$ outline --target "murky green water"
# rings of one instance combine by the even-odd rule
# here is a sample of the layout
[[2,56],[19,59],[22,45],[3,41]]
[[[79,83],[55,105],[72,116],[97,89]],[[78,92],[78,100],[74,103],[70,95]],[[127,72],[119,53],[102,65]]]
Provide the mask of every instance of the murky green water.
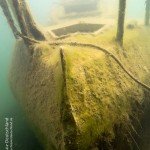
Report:
[[[9,84],[8,77],[11,61],[13,50],[15,44],[15,40],[13,36],[12,32],[5,18],[1,9],[0,7],[0,150],[5,150],[6,146],[5,142],[6,136],[5,123],[6,125],[5,118],[13,118],[13,149],[16,150],[42,150],[42,148],[33,132],[32,132],[23,112],[20,107],[13,95],[10,89]],[[49,20],[50,19],[47,19],[49,15],[50,6],[51,8],[52,4],[58,0],[46,0],[40,1],[36,4],[37,0],[29,0],[30,4],[33,14],[38,22],[44,25],[48,24]],[[41,11],[41,5],[43,9],[42,13]]]
[[[5,148],[5,119],[6,117],[14,119],[13,124],[13,140],[14,150],[42,150],[42,149],[36,138],[34,134],[31,130],[27,121],[19,105],[13,96],[13,95],[9,87],[8,76],[9,70],[9,66],[11,62],[12,52],[15,42],[15,40],[9,27],[5,18],[0,8],[0,150],[4,150]],[[30,0],[30,4],[33,12],[33,14],[38,22],[44,25],[48,24],[50,21],[49,14],[53,3],[56,5],[59,0],[44,0],[40,1],[34,0]],[[127,11],[128,9],[127,17],[132,18],[132,19],[137,17],[137,12],[140,12],[140,16],[139,14],[138,17],[143,18],[144,14],[144,7],[143,0],[138,0],[139,4],[135,7],[135,0],[131,1],[129,0],[128,2]]]
[[35,136],[33,132],[31,131],[27,121],[25,118],[25,116],[20,108],[20,107],[14,97],[9,87],[8,75],[9,71],[9,66],[11,62],[12,52],[14,46],[15,40],[7,23],[7,22],[2,14],[2,12],[0,12],[0,142],[0,150],[5,150],[5,141],[6,137],[5,132],[6,134],[5,125],[5,119],[6,117],[15,119],[13,121],[13,149],[16,150],[40,150],[42,149]]

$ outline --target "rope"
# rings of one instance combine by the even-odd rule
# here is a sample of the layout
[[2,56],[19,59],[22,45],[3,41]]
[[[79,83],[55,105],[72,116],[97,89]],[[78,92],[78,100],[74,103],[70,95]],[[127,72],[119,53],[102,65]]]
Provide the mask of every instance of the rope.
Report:
[[[80,43],[74,42],[48,42],[49,45],[54,46],[67,45],[71,46],[75,46],[86,47],[91,48],[102,51],[103,52],[115,60],[115,61],[122,69],[127,75],[137,83],[146,89],[150,91],[150,87],[144,83],[140,81],[140,80],[135,77],[134,76],[131,72],[127,70],[121,62],[114,54],[107,50],[101,47],[91,44]],[[19,33],[20,38],[21,36],[22,38],[27,40],[32,43],[40,43],[40,41],[35,40],[25,36],[23,36],[20,34]]]

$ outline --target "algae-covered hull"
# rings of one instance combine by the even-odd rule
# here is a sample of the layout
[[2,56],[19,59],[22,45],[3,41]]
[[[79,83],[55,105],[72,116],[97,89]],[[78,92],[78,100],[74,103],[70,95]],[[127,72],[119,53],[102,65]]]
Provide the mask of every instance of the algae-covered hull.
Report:
[[[131,143],[127,140],[132,138],[126,135],[132,134],[133,130],[132,117],[139,119],[141,114],[140,111],[144,96],[143,89],[128,76],[120,67],[117,63],[102,52],[84,47],[62,46],[64,47],[51,46],[43,42],[32,46],[33,55],[30,55],[29,50],[24,45],[22,41],[18,41],[15,50],[10,73],[10,81],[13,92],[19,101],[27,116],[31,124],[33,129],[41,142],[43,143],[45,149],[50,150],[61,150],[65,149],[72,150],[76,149],[85,150],[83,149],[90,150],[96,148],[113,149],[111,148],[119,149],[121,144],[126,150]],[[145,49],[132,49],[129,45],[125,44],[126,47],[132,50],[129,54],[126,52],[127,58],[122,54],[116,54],[128,68],[130,71],[133,64],[132,72],[140,78],[144,82],[149,76],[149,61],[148,63],[149,52]],[[92,35],[76,35],[71,39],[78,41],[82,38],[87,42],[93,42],[94,45],[96,40],[102,41],[101,44],[108,46],[103,39],[104,35],[92,37]],[[141,40],[136,35],[135,39]],[[138,66],[134,64],[140,64]]]

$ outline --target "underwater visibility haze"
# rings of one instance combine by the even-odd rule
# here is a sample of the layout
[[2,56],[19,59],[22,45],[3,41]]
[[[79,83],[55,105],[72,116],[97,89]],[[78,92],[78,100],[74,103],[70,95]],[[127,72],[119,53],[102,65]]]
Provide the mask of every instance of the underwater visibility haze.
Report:
[[[27,0],[33,20],[24,16],[25,21],[28,33],[24,35],[19,24],[20,20],[15,18],[14,24],[21,33],[20,38],[22,42],[15,38],[1,7],[0,8],[0,142],[0,150],[6,150],[6,118],[13,118],[13,150],[98,150],[109,150],[113,149],[120,150],[132,149],[137,150],[150,150],[150,119],[149,114],[150,110],[150,106],[149,102],[150,98],[149,88],[150,82],[150,47],[150,26],[144,25],[145,13],[146,5],[145,0],[55,0]],[[125,16],[120,14],[120,21],[124,21],[123,27],[120,22],[117,25],[119,8],[125,11]],[[119,7],[119,2],[126,2],[126,5]],[[42,37],[39,38],[34,35],[35,31]],[[30,25],[36,29],[29,29]],[[27,19],[32,22],[26,23]],[[149,5],[149,15],[150,13],[150,3]],[[0,0],[1,2],[6,0]],[[28,14],[24,12],[24,15]],[[24,93],[20,92],[24,90]]]

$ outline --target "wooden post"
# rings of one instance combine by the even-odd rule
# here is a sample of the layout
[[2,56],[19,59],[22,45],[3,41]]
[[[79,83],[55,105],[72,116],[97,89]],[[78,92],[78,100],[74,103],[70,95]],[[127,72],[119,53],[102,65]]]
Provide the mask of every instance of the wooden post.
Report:
[[12,31],[16,39],[18,39],[19,38],[18,33],[18,31],[15,25],[14,26],[14,21],[11,14],[6,0],[0,0],[0,5],[7,20],[8,24],[9,24]]
[[29,30],[33,37],[37,40],[45,40],[45,36],[44,35],[37,26],[37,25],[34,20],[32,16],[28,5],[26,1],[27,0],[21,0],[23,11],[23,13],[26,24],[27,25]]
[[145,15],[145,26],[149,26],[150,22],[150,0],[146,0],[146,4]]
[[34,38],[34,39],[39,40],[46,40],[46,39],[44,35],[37,26],[33,18],[28,5],[26,1],[27,0],[11,0],[13,4],[13,8],[15,8],[15,13],[17,17],[17,20],[23,35]]
[[124,26],[125,14],[126,4],[126,0],[119,0],[119,8],[118,19],[118,23],[117,34],[116,39],[121,46],[123,45],[123,41],[124,31]]
[[18,23],[20,27],[21,31],[24,36],[30,36],[29,32],[27,27],[23,16],[23,13],[22,8],[23,10],[20,0],[12,0],[13,4],[14,9],[15,7],[15,12],[16,14]]

